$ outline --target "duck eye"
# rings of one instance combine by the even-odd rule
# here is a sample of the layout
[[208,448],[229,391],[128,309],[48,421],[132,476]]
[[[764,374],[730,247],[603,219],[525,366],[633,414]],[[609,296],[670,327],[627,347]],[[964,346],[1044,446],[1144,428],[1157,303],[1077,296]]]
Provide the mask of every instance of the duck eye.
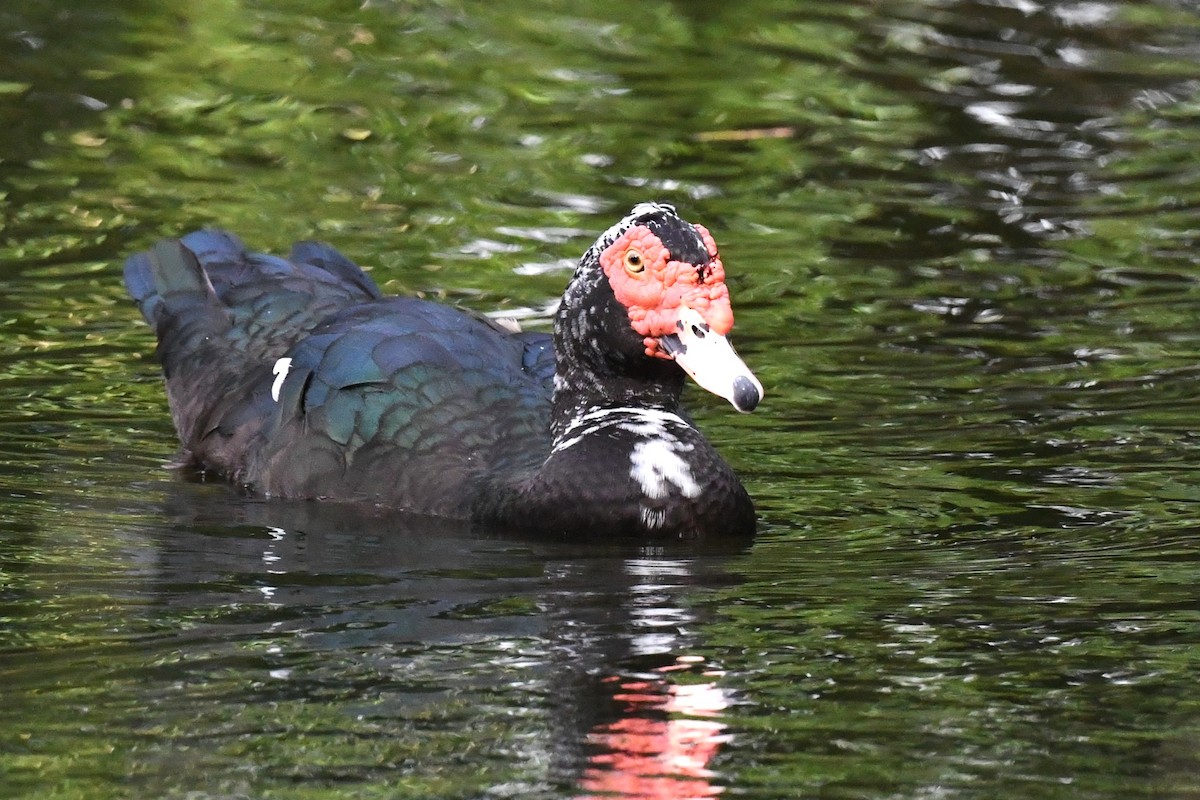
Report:
[[643,256],[638,250],[631,249],[627,251],[624,256],[624,264],[626,271],[632,274],[637,274],[643,272],[645,267]]

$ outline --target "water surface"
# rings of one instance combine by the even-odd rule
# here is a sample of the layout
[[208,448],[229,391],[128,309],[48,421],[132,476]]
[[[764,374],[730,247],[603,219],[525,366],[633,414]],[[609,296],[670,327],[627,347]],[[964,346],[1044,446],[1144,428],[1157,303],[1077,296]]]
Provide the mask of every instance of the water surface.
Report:
[[[1200,796],[1198,447],[1197,210],[1200,205],[1200,18],[1186,2],[623,2],[586,10],[567,3],[272,3],[207,0],[177,10],[138,0],[71,9],[47,0],[15,0],[0,9],[0,582],[0,789],[10,798],[329,798],[790,797],[1189,798]],[[519,540],[429,521],[357,518],[316,504],[272,504],[165,469],[176,449],[147,331],[119,286],[121,258],[160,237],[215,223],[277,253],[295,239],[322,237],[367,266],[382,286],[548,327],[548,311],[584,247],[632,204],[654,197],[714,230],[731,278],[739,348],[768,389],[765,405],[746,417],[693,390],[690,407],[756,497],[763,531],[751,547],[709,550]]]

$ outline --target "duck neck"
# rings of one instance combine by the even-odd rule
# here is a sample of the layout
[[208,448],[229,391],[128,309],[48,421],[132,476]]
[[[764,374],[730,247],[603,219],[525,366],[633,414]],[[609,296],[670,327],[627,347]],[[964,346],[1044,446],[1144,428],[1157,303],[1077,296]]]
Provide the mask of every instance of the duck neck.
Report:
[[677,415],[682,385],[682,376],[677,380],[653,380],[628,376],[600,378],[594,375],[585,376],[569,374],[556,376],[552,405],[551,432],[556,442],[565,435],[569,429],[585,416],[598,410],[623,408],[653,410]]
[[616,300],[599,267],[586,257],[567,290],[556,315],[553,338],[557,369],[552,403],[551,432],[556,442],[585,415],[599,410],[622,408],[655,410],[674,414],[678,411],[685,375],[675,362],[645,356],[643,338],[630,327],[627,309]]
[[657,359],[621,358],[558,332],[555,339],[556,362],[559,368],[555,376],[550,430],[556,442],[584,416],[597,410],[622,408],[655,410],[673,414],[678,412],[685,375],[673,362]]

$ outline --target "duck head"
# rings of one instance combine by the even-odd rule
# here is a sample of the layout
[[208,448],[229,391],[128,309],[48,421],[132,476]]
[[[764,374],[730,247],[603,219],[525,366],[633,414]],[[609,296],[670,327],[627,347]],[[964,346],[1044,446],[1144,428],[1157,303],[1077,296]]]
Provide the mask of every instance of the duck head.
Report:
[[734,321],[723,264],[712,236],[704,227],[684,221],[670,204],[642,203],[606,232],[586,251],[562,301],[556,323],[556,346],[564,360],[583,364],[595,375],[656,379],[678,390],[682,370],[704,389],[726,399],[739,411],[750,412],[764,396],[761,384],[734,350],[727,339]]

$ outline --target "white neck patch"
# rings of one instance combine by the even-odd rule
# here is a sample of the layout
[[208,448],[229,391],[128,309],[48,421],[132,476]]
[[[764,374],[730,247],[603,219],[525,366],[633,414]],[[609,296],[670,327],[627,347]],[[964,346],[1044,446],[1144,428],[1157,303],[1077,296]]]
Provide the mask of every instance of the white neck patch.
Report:
[[617,407],[592,410],[572,420],[552,449],[553,454],[573,446],[586,437],[610,426],[615,426],[641,436],[654,437],[665,437],[673,440],[668,431],[668,426],[675,425],[687,428],[693,427],[676,414],[660,410],[632,407]]
[[681,442],[672,431],[693,428],[677,414],[660,410],[634,407],[616,407],[591,410],[572,421],[552,449],[552,454],[563,451],[605,429],[614,428],[639,436],[630,453],[630,476],[648,499],[663,499],[674,491],[692,499],[702,492],[684,455],[694,450],[694,444]]

